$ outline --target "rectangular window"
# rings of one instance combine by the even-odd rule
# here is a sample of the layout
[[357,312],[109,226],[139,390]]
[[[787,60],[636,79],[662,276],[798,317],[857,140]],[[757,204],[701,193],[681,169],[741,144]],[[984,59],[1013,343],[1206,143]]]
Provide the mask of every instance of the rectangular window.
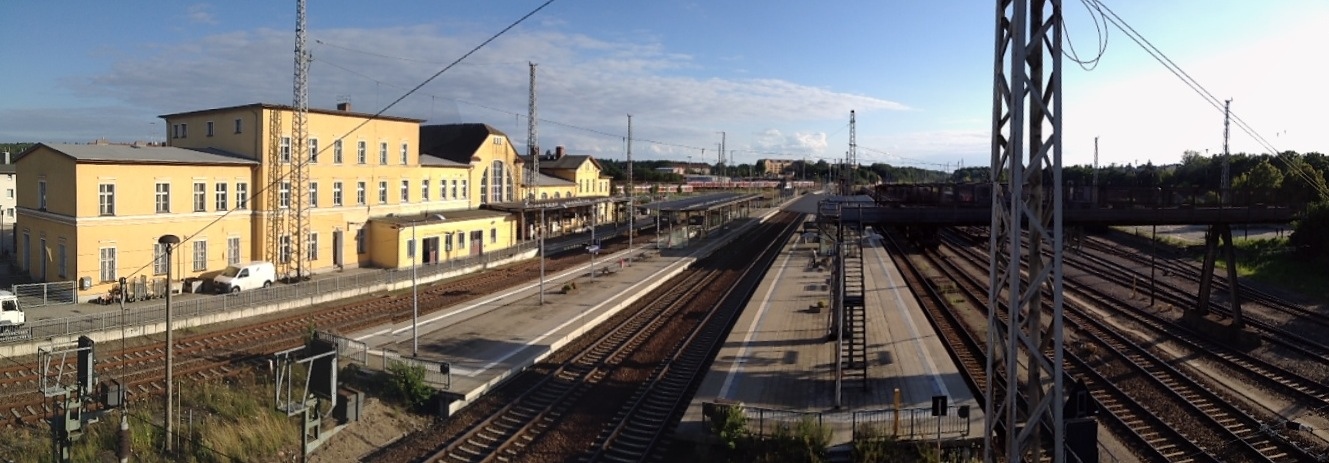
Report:
[[46,210],[47,206],[47,184],[45,180],[39,180],[38,186],[39,188],[38,197],[39,195],[39,210]]
[[461,197],[463,198],[467,198],[469,197],[468,190],[468,181],[466,180],[461,180]]
[[366,164],[366,151],[367,149],[365,141],[357,141],[357,164]]
[[309,187],[309,207],[314,208],[318,207],[318,182],[310,182]]
[[422,179],[421,184],[421,202],[428,202],[430,199],[430,183],[429,179]]
[[407,165],[409,160],[408,149],[408,143],[402,143],[401,146],[400,157],[401,155],[401,165]]
[[207,121],[206,124],[206,137],[210,137],[214,136],[214,122],[212,121]]
[[458,192],[458,181],[455,179],[451,181],[451,199],[459,199]]
[[102,247],[99,253],[99,276],[101,282],[112,282],[116,281],[116,272],[117,268],[116,247]]
[[497,229],[495,228],[491,228],[490,239],[491,237],[491,244],[493,244],[497,243]]
[[9,198],[14,198],[14,189],[9,187],[6,191],[6,197]]
[[332,198],[332,205],[335,207],[339,207],[343,205],[343,183],[339,181],[333,183]]
[[356,238],[356,250],[357,254],[364,254],[366,251],[366,243],[364,231],[362,228],[361,230],[357,230],[355,240]]
[[380,142],[379,159],[380,157],[380,165],[388,165],[388,144],[385,142]]
[[227,261],[228,265],[235,265],[241,263],[240,244],[240,237],[229,237],[227,243]]
[[334,141],[334,153],[333,164],[343,164],[343,141],[340,139]]
[[289,208],[291,205],[291,182],[281,182],[279,189],[279,200],[280,208]]
[[440,200],[447,200],[447,189],[448,181],[445,179],[440,179],[440,188],[439,193]]
[[180,129],[180,138],[187,138],[187,124],[183,123],[179,125]]
[[307,255],[309,261],[314,261],[318,259],[318,233],[310,233],[308,236],[308,244]]
[[207,267],[207,250],[206,241],[198,240],[193,241],[193,271],[198,272],[206,271]]
[[223,182],[219,182],[214,185],[215,193],[215,209],[218,211],[224,211],[228,209],[228,184]]
[[242,210],[247,208],[248,192],[247,183],[243,182],[238,182],[235,189],[236,195],[236,208]]
[[461,231],[457,233],[458,241],[458,248],[463,250],[466,246],[466,231]]
[[66,244],[60,243],[58,246],[58,278],[66,278],[67,272],[67,251]]
[[193,185],[193,207],[195,212],[204,212],[206,209],[206,183],[200,182],[195,182]]
[[409,202],[409,180],[401,180],[400,199],[401,203],[405,203]]
[[291,137],[281,137],[280,144],[280,162],[285,163],[291,163]]
[[111,216],[115,215],[115,184],[99,184],[99,213],[103,216]]
[[318,163],[318,140],[315,138],[308,139],[309,147],[309,163]]
[[238,118],[237,117],[234,121],[234,134],[238,134],[242,133],[242,119]]
[[366,182],[357,182],[356,201],[356,205],[366,205]]
[[170,213],[170,184],[168,183],[160,182],[156,183],[155,192],[155,204],[157,213]]
[[415,255],[415,239],[407,239],[407,257],[414,259]]
[[292,261],[293,257],[293,251],[291,243],[291,237],[288,235],[282,235],[279,240],[279,258],[281,263],[288,263]]
[[154,243],[154,254],[153,269],[154,275],[163,275],[167,273],[170,264],[167,257],[166,250],[166,245],[158,243]]
[[388,199],[388,187],[386,181],[380,181],[379,184],[378,198],[380,204],[387,204]]

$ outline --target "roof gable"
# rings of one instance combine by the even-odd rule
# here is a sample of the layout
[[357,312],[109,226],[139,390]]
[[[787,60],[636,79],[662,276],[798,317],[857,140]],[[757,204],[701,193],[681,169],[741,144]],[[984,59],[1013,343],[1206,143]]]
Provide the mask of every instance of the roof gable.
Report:
[[461,124],[428,125],[420,127],[420,140],[421,152],[446,160],[469,165],[473,156],[488,139],[492,135],[507,137],[507,135],[490,125],[482,123],[465,123]]

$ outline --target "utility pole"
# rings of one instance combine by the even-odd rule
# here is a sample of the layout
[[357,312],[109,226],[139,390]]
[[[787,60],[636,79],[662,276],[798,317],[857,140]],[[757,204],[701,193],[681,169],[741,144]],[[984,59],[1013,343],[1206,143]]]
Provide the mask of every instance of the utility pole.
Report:
[[306,0],[297,0],[296,51],[294,67],[294,108],[293,137],[291,149],[294,161],[291,172],[291,190],[290,198],[293,203],[288,209],[295,227],[291,242],[291,252],[294,262],[285,263],[287,273],[291,272],[290,265],[294,265],[295,281],[301,281],[308,272],[309,256],[307,249],[307,241],[310,229],[309,190],[309,163],[313,161],[315,153],[309,148],[307,120],[308,106],[308,70],[311,57],[306,45]]
[[1098,179],[1099,173],[1098,169],[1099,155],[1099,142],[1098,144],[1099,137],[1095,135],[1094,142],[1094,160],[1092,182],[1092,187],[1091,200],[1096,208],[1098,205]]
[[725,159],[725,144],[726,132],[722,131],[718,132],[722,135],[722,140],[718,147],[718,166],[721,170],[720,175],[725,175],[726,168]]
[[1225,114],[1224,127],[1223,156],[1223,162],[1222,164],[1220,205],[1227,205],[1231,186],[1230,179],[1230,163],[1229,140],[1230,116],[1230,104],[1232,100],[1228,98],[1225,102],[1224,110]]
[[627,147],[626,151],[627,161],[628,207],[628,236],[629,252],[632,249],[633,243],[634,227],[633,229],[635,211],[634,206],[635,192],[633,185],[633,166],[631,153],[632,143],[632,133],[631,114],[627,114],[628,126]]

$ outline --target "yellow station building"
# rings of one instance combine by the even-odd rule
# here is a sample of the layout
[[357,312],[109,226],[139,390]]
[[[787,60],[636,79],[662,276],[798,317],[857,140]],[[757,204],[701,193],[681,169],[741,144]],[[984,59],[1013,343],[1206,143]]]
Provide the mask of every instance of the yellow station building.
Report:
[[[165,277],[168,265],[176,279],[206,275],[238,262],[261,260],[276,262],[280,276],[291,277],[355,267],[397,268],[412,265],[411,252],[419,241],[421,263],[439,262],[509,248],[531,234],[519,232],[518,217],[488,205],[519,202],[524,198],[608,198],[610,185],[593,158],[557,154],[542,162],[535,185],[526,185],[525,162],[505,134],[486,124],[421,125],[422,120],[352,112],[348,103],[334,110],[310,109],[306,120],[308,143],[304,150],[292,138],[294,114],[292,107],[262,103],[163,115],[168,136],[165,145],[37,144],[17,158],[16,261],[35,281],[79,281],[86,294],[106,293],[120,277]],[[169,265],[157,238],[167,233],[182,238]],[[306,163],[307,189],[293,178],[300,163]],[[601,221],[613,208],[594,206]],[[291,212],[304,203],[304,215]],[[574,217],[570,227],[587,218]]]

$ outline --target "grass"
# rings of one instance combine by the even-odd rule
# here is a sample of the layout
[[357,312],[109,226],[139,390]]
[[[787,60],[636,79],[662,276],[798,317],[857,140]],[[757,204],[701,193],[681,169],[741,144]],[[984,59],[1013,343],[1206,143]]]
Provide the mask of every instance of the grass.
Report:
[[[1294,250],[1288,246],[1286,237],[1246,239],[1234,236],[1233,242],[1236,249],[1237,273],[1239,277],[1270,284],[1310,297],[1319,302],[1329,302],[1329,269],[1299,258]],[[1203,262],[1203,240],[1197,243],[1160,235],[1156,240],[1162,245],[1178,249],[1190,250],[1189,256],[1199,262]],[[1220,249],[1215,274],[1226,276],[1226,263]],[[1149,236],[1146,232],[1137,235],[1147,240]],[[1130,228],[1120,230],[1131,234]]]

